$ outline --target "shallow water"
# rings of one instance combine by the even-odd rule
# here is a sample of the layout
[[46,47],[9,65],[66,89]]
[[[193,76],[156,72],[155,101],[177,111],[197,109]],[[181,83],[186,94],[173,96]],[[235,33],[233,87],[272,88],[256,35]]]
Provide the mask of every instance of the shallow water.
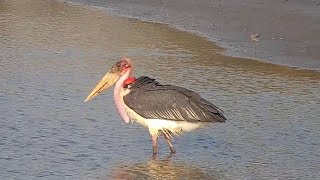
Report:
[[[46,0],[32,0],[24,1],[0,1],[0,80],[1,84],[0,99],[0,179],[168,179],[315,179],[320,176],[320,73],[295,69],[262,63],[252,60],[226,57],[219,54],[222,50],[206,40],[184,32],[179,32],[164,25],[141,22],[131,19],[107,16],[103,9],[80,6],[73,6]],[[177,153],[170,158],[165,142],[161,141],[157,160],[151,157],[152,148],[148,131],[137,124],[125,125],[116,112],[113,102],[111,90],[87,103],[82,102],[95,84],[119,57],[129,57],[134,60],[136,76],[145,75],[157,78],[160,82],[179,85],[199,92],[204,97],[223,109],[229,121],[223,124],[217,124],[193,133],[186,134],[174,140]]]

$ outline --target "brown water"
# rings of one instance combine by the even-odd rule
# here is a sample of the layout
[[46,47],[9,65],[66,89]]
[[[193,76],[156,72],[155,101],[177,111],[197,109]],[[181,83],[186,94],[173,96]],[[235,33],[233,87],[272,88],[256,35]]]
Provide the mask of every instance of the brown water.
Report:
[[[306,71],[268,64],[246,59],[231,58],[220,55],[221,50],[206,40],[184,32],[179,32],[164,25],[140,22],[134,19],[111,17],[106,14],[104,10],[90,7],[68,5],[48,0],[0,0],[0,60],[1,68],[0,77],[1,89],[0,94],[0,179],[200,179],[315,179],[320,176],[320,73],[313,71]],[[145,75],[157,78],[161,82],[169,84],[177,84],[196,91],[224,110],[229,121],[175,138],[176,154],[171,157],[164,141],[160,142],[160,153],[157,159],[152,159],[150,138],[147,130],[136,124],[125,125],[116,112],[113,102],[111,90],[89,103],[83,103],[84,99],[98,80],[117,59],[126,56],[134,59],[136,76]]]

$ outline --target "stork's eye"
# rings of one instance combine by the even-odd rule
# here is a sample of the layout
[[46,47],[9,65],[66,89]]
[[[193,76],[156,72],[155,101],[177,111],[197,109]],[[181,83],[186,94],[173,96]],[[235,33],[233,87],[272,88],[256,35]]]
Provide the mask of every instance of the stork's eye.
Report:
[[116,65],[119,69],[121,67],[121,63],[119,62],[117,62]]

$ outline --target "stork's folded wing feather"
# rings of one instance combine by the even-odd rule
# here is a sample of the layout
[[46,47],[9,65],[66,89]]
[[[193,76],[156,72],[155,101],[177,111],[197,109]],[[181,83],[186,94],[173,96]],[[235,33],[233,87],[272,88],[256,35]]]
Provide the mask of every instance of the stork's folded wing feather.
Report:
[[129,87],[131,91],[124,97],[124,101],[126,105],[141,116],[147,119],[162,119],[178,121],[199,122],[224,122],[226,119],[222,113],[222,111],[216,107],[216,106],[202,98],[200,95],[190,90],[181,87],[169,85],[161,85],[155,80],[144,76],[137,79],[134,84]]

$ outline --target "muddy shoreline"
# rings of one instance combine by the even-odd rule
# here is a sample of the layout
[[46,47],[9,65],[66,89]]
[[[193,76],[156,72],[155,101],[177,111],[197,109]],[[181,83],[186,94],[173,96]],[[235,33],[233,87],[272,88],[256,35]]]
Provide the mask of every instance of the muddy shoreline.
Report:
[[[147,21],[169,24],[170,26],[202,36],[206,37],[220,46],[226,49],[225,54],[231,56],[255,59],[274,64],[282,65],[304,69],[320,71],[320,6],[317,6],[320,2],[309,0],[302,2],[298,0],[282,1],[276,0],[272,0],[265,2],[261,2],[254,0],[245,0],[240,2],[236,0],[226,1],[222,0],[214,1],[206,1],[196,2],[189,0],[169,1],[171,0],[126,0],[120,1],[110,0],[106,1],[98,0],[94,1],[84,0],[68,0],[67,3],[77,3],[105,8],[109,14],[136,18]],[[250,36],[257,33],[260,35],[258,42],[252,41]]]

